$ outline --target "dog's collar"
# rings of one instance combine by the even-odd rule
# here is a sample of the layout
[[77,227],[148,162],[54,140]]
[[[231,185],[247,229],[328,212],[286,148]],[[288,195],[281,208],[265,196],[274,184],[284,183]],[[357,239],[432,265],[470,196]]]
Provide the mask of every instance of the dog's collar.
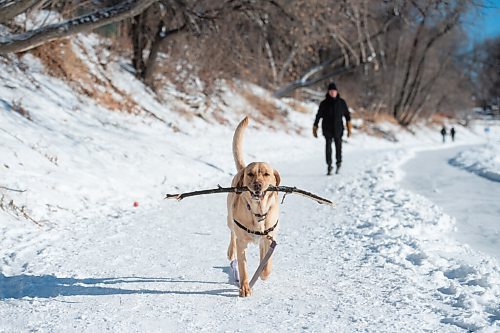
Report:
[[262,236],[266,236],[267,235],[271,232],[277,227],[279,220],[271,227],[267,229],[262,232],[249,229],[241,224],[235,219],[233,219],[234,223],[239,227],[248,233]]
[[247,208],[257,219],[257,220],[259,223],[265,220],[268,214],[269,210],[266,213],[262,214],[257,214],[252,211],[249,203],[247,202],[246,201]]

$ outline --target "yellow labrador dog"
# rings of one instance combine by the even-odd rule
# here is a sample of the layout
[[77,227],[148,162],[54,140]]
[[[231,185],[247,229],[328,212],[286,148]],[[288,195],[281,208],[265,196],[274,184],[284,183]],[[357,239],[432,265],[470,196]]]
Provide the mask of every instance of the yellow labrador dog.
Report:
[[[233,193],[228,194],[227,203],[228,211],[227,222],[231,232],[231,237],[228,249],[228,259],[232,262],[237,258],[240,284],[239,295],[244,298],[251,295],[247,267],[246,250],[249,243],[259,243],[261,261],[267,252],[271,243],[270,236],[274,238],[276,234],[278,225],[279,203],[277,192],[265,192],[270,185],[278,186],[280,182],[280,174],[265,162],[254,162],[245,166],[242,154],[242,144],[244,131],[248,124],[249,120],[246,116],[239,124],[234,133],[232,146],[234,160],[236,165],[237,173],[230,184],[234,187],[246,186],[250,191],[239,194]],[[272,262],[270,258],[259,278],[265,280],[271,272]]]

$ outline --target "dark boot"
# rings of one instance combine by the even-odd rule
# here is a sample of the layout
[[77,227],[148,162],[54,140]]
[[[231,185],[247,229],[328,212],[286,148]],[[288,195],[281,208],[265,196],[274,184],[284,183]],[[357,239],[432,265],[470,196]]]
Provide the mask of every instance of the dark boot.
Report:
[[331,165],[328,165],[327,171],[327,175],[331,175],[331,173],[332,169],[333,169]]
[[336,165],[336,174],[340,173],[339,172],[339,170],[341,166],[341,162],[337,162]]

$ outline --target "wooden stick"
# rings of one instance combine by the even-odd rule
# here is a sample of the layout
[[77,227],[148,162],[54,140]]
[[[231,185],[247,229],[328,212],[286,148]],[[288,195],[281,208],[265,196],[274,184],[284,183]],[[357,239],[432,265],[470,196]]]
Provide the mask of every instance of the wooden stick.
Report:
[[[224,188],[219,185],[217,189],[212,189],[195,191],[178,194],[167,194],[164,199],[175,199],[179,201],[187,197],[199,195],[209,194],[216,193],[235,193],[239,194],[246,191],[251,191],[246,187],[232,187]],[[335,204],[331,201],[309,192],[299,189],[295,187],[281,186],[269,186],[266,191],[277,192],[285,192],[287,194],[292,193],[296,193],[314,200],[320,204],[325,204],[333,206]]]
[[234,187],[224,188],[219,185],[217,189],[211,189],[188,192],[180,194],[167,194],[165,198],[163,199],[175,199],[179,201],[187,197],[189,197],[199,195],[217,193],[227,193],[232,192],[237,193],[241,193],[245,191],[251,191],[246,187]]
[[325,204],[333,206],[335,205],[333,202],[325,198],[319,196],[310,192],[305,191],[297,188],[296,187],[280,186],[274,187],[276,186],[268,186],[270,187],[266,190],[268,191],[285,192],[286,194],[291,193],[296,193],[303,196],[310,198],[314,200],[320,204]]

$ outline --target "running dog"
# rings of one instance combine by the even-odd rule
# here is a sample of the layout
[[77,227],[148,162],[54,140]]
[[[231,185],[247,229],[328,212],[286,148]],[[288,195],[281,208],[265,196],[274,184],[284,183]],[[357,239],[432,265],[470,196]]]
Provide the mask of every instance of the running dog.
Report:
[[[237,259],[240,283],[239,296],[248,297],[252,292],[249,285],[249,277],[247,269],[246,249],[249,243],[259,243],[260,259],[264,257],[270,247],[271,239],[275,237],[278,228],[279,202],[277,192],[265,192],[270,185],[276,186],[280,184],[280,174],[265,162],[254,162],[245,166],[242,150],[243,134],[250,120],[246,116],[236,128],[233,138],[232,145],[233,155],[237,171],[231,183],[232,187],[246,187],[250,190],[240,193],[229,193],[227,200],[227,206],[228,210],[227,221],[228,226],[231,231],[231,237],[227,253],[228,259],[232,262]],[[260,275],[261,280],[267,279],[272,270],[272,262],[270,258]]]

